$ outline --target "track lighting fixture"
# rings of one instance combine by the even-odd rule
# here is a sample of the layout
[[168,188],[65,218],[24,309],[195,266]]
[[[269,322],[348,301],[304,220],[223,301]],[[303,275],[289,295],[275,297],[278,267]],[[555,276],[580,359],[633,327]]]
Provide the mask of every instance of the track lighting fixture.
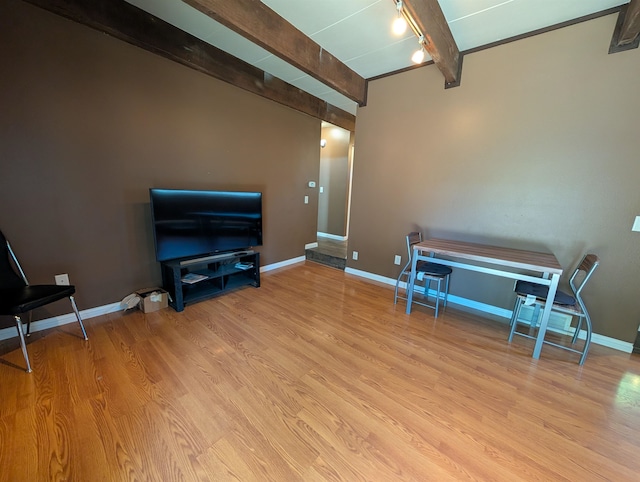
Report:
[[394,20],[392,25],[392,29],[395,34],[401,35],[406,31],[406,27],[409,26],[418,38],[419,45],[420,45],[419,49],[414,52],[411,58],[414,63],[419,64],[423,63],[426,56],[425,46],[428,42],[418,25],[409,12],[404,7],[402,0],[393,0],[396,6],[397,16]]
[[420,64],[424,61],[426,53],[425,51],[424,44],[424,36],[421,35],[418,41],[420,48],[414,52],[411,58],[414,63],[416,64]]
[[407,26],[406,20],[403,15],[403,4],[402,0],[399,0],[396,4],[397,15],[396,19],[392,22],[392,29],[393,33],[397,35],[401,35],[405,33]]

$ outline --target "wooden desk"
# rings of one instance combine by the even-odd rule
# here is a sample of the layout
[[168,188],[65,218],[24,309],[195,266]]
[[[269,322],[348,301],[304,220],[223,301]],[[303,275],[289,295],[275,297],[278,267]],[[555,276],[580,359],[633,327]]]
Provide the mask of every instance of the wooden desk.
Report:
[[[548,299],[554,299],[557,289],[559,280],[563,270],[556,258],[553,254],[484,245],[458,241],[439,239],[428,239],[414,245],[411,273],[409,281],[406,313],[410,315],[416,274],[416,265],[419,260],[424,260],[449,266],[518,280],[522,280],[544,285],[549,287]],[[539,358],[551,311],[552,303],[546,303],[543,311],[539,329],[533,353],[533,358]],[[536,276],[517,272],[523,270],[541,274]],[[436,256],[446,256],[454,259],[443,259]],[[478,263],[488,264],[492,267],[484,266]]]

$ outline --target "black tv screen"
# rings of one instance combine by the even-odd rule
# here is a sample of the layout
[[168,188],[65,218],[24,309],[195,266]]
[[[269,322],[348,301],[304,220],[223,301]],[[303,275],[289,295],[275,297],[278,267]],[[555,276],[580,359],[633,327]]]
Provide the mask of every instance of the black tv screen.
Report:
[[150,193],[151,211],[157,261],[164,261],[185,258],[190,258],[240,250],[262,245],[262,192],[211,191],[163,189],[151,188]]

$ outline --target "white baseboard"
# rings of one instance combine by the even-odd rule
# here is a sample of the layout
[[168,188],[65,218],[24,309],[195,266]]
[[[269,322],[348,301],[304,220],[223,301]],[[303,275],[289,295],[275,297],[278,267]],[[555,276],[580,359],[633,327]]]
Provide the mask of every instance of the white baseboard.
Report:
[[327,233],[317,232],[317,236],[340,241],[344,241],[347,240],[346,236],[335,235]]
[[260,267],[260,272],[267,272],[276,269],[305,261],[305,256],[298,257],[264,266]]
[[[512,314],[512,310],[502,308],[453,295],[449,295],[448,299],[448,303],[454,304],[485,313],[510,320]],[[634,344],[620,340],[595,333],[592,333],[592,343],[604,346],[627,353],[632,353]],[[395,287],[396,279],[385,277],[371,273],[347,267],[344,272],[390,285]],[[585,339],[586,333],[583,329],[579,335],[579,339]],[[406,283],[401,282],[400,286],[406,290]],[[435,296],[435,291],[430,289],[430,294]]]
[[[512,311],[460,297],[451,294],[448,299],[449,303],[454,304],[507,319],[511,319]],[[31,326],[31,332],[36,332],[63,325],[76,322],[75,314],[70,313],[33,322]],[[626,342],[599,334],[593,333],[591,342],[627,353],[633,353],[633,343]],[[122,310],[121,302],[116,302],[110,304],[79,311],[83,320]],[[347,267],[344,272],[346,273],[394,286],[397,280],[360,270]],[[260,271],[265,272],[305,261],[305,257],[302,256],[260,267]],[[0,341],[17,336],[16,329],[12,327],[0,330]],[[579,339],[585,339],[584,329],[579,335]],[[405,289],[407,284],[403,282],[400,286]],[[435,295],[432,289],[429,294]]]
[[[31,333],[36,332],[72,323],[78,323],[74,313],[66,314],[32,322],[31,327]],[[117,302],[106,305],[84,310],[80,310],[80,315],[83,320],[122,310],[121,302]],[[19,336],[15,327],[0,329],[0,340],[12,338]]]
[[[31,327],[31,333],[73,323],[77,322],[74,312],[53,317],[32,322]],[[84,310],[80,310],[81,318],[84,320],[110,313],[116,312],[122,310],[122,306],[120,302],[116,302],[110,304]],[[305,257],[301,256],[280,262],[260,267],[260,271],[264,272],[305,261]],[[15,327],[11,327],[0,330],[0,340],[4,340],[10,338],[17,337],[17,332]]]
[[[627,353],[633,353],[633,343],[625,342],[624,341],[609,337],[595,333],[592,334],[591,342],[600,345],[604,346],[621,351]],[[586,339],[586,332],[582,329],[578,337],[580,339]]]
[[395,287],[396,279],[385,277],[368,272],[348,267],[345,268],[345,273],[351,274],[386,284],[388,284]]

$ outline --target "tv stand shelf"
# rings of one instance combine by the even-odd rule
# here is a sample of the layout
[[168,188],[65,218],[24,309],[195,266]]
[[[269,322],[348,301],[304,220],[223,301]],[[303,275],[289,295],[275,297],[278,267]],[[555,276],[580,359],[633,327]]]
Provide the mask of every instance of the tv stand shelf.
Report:
[[[227,255],[218,255],[197,260],[172,260],[161,263],[163,287],[170,295],[169,305],[179,312],[184,310],[185,305],[205,300],[241,287],[248,286],[260,287],[259,252],[244,251],[239,253],[231,253]],[[188,274],[199,275],[205,277],[191,283],[183,281]],[[237,267],[238,263],[244,264],[248,267]]]

